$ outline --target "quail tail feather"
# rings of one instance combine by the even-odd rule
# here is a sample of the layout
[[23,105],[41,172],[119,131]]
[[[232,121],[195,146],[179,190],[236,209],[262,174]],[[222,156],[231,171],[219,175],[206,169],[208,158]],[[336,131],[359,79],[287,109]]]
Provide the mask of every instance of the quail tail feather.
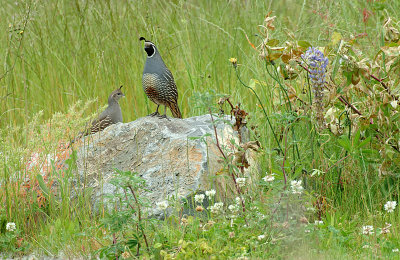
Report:
[[171,111],[173,116],[176,118],[182,118],[182,115],[178,106],[176,102],[171,102],[168,104],[168,108],[169,107]]

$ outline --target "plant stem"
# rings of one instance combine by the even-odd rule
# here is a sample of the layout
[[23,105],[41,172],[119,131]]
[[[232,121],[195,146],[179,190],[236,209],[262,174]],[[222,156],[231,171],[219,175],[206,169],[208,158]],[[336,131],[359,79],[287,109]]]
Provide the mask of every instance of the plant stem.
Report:
[[246,85],[241,79],[239,75],[236,67],[235,66],[236,75],[241,84],[245,87],[251,90],[252,92],[256,97],[262,108],[264,114],[270,127],[273,134],[275,140],[279,148],[279,151],[282,152],[282,148],[281,147],[278,139],[275,133],[271,123],[263,105],[261,101],[261,100],[258,95],[255,91],[254,89],[249,86]]

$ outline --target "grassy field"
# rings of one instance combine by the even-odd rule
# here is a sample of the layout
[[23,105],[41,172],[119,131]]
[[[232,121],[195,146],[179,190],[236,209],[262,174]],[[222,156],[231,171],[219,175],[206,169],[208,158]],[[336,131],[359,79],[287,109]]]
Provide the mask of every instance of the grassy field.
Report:
[[[0,257],[30,254],[71,257],[91,257],[103,254],[104,258],[133,257],[137,254],[116,223],[121,220],[105,215],[98,216],[85,207],[85,198],[54,205],[51,196],[44,196],[46,188],[37,180],[37,187],[22,195],[25,165],[33,153],[45,154],[52,153],[59,143],[68,141],[91,115],[103,107],[110,92],[122,84],[126,98],[120,102],[125,123],[152,113],[156,106],[148,100],[142,88],[141,78],[146,56],[138,37],[143,36],[156,44],[165,62],[174,75],[179,94],[178,103],[185,118],[208,113],[210,107],[217,108],[218,97],[224,94],[249,113],[249,126],[255,126],[252,137],[259,140],[263,148],[259,155],[262,172],[259,185],[245,194],[247,213],[239,216],[234,227],[222,216],[210,216],[211,226],[206,232],[198,228],[202,219],[190,218],[184,227],[174,225],[176,218],[144,225],[151,245],[147,252],[141,235],[135,241],[141,245],[140,257],[155,258],[236,258],[321,259],[400,258],[399,209],[390,212],[383,206],[389,201],[399,201],[400,197],[400,107],[398,103],[400,94],[399,1],[303,1],[297,0],[263,1],[101,1],[62,0],[58,1],[5,1],[1,7],[0,78]],[[329,60],[326,75],[326,88],[321,108],[315,108],[313,84],[306,70],[311,65],[301,58],[309,46],[318,47]],[[304,217],[303,225],[294,224],[273,211],[272,202],[281,197],[286,200],[311,209]],[[300,179],[305,189],[301,198],[290,192],[289,182]],[[61,182],[69,191],[72,169]],[[135,234],[136,225],[124,222],[130,235]],[[275,173],[275,182],[269,183],[261,178]],[[318,112],[328,127],[319,127]],[[230,58],[238,58],[238,67],[231,66]],[[40,170],[31,169],[29,173],[33,180]],[[16,222],[15,232],[5,226]],[[113,243],[116,233],[120,239],[117,244]],[[43,201],[37,201],[36,195],[43,195]],[[260,221],[259,213],[268,217]],[[279,225],[272,220],[283,219]],[[366,231],[371,224],[373,232]],[[323,221],[319,226],[313,221]]]

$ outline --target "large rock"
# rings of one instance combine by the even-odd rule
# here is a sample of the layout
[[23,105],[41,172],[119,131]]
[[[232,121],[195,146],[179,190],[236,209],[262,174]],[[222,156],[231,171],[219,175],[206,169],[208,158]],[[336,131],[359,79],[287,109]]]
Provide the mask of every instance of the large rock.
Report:
[[[115,187],[108,182],[113,176],[116,168],[123,171],[137,172],[147,183],[147,191],[143,191],[141,195],[149,199],[154,206],[154,214],[157,214],[155,203],[176,195],[182,198],[187,198],[195,192],[213,188],[220,192],[225,191],[232,194],[234,188],[232,180],[227,174],[215,174],[223,172],[222,156],[215,143],[215,135],[210,115],[204,115],[185,119],[162,119],[155,117],[144,117],[129,123],[118,123],[107,128],[103,131],[87,137],[83,145],[79,146],[77,163],[80,176],[86,180],[86,187],[94,187],[94,202],[99,200],[99,196],[108,193],[114,193]],[[227,155],[233,155],[237,150],[237,146],[233,145],[231,140],[240,145],[238,132],[233,130],[231,116],[226,116],[223,120],[214,117],[216,124],[218,138],[221,146]],[[245,170],[244,174],[251,183],[252,175],[255,171],[250,167]],[[247,141],[249,137],[245,127],[243,127],[241,133],[241,139]],[[250,161],[250,165],[255,166],[255,162]]]

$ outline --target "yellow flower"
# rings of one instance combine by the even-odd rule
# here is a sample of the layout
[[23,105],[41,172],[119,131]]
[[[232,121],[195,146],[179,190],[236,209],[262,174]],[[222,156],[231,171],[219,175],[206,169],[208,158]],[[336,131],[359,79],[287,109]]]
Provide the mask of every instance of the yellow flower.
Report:
[[22,29],[19,33],[19,34],[23,34],[24,32]]
[[237,59],[235,58],[230,58],[229,60],[232,64],[235,68],[237,65]]

